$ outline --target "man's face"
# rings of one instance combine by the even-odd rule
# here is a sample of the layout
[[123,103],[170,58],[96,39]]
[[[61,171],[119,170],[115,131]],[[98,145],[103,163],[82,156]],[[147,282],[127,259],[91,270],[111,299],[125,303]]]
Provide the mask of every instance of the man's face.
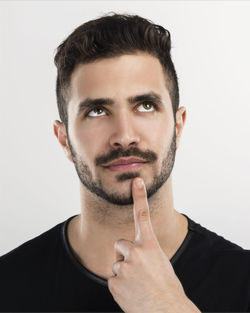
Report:
[[[176,149],[176,137],[173,110],[162,67],[158,59],[148,54],[142,53],[98,60],[92,63],[78,65],[72,74],[71,81],[71,97],[68,108],[68,141],[74,164],[81,182],[92,193],[116,205],[132,205],[133,201],[131,189],[131,182],[133,178],[138,176],[142,177],[146,185],[148,197],[149,198],[166,182],[170,175],[174,164]],[[140,167],[118,168],[103,167],[109,163],[125,157],[135,157],[141,159],[147,163],[140,163]],[[94,102],[98,106],[85,108],[86,104],[92,106]]]

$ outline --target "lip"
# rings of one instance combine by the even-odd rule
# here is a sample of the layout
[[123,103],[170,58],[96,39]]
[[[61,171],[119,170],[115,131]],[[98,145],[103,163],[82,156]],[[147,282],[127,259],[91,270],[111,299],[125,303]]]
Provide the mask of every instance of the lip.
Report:
[[107,167],[109,170],[114,171],[118,171],[120,172],[125,171],[129,171],[141,168],[146,162],[138,162],[136,163],[132,163],[120,165],[112,165]]
[[121,158],[104,166],[104,167],[108,167],[121,166],[129,165],[137,163],[145,163],[147,162],[139,158],[135,158],[133,157],[131,158]]

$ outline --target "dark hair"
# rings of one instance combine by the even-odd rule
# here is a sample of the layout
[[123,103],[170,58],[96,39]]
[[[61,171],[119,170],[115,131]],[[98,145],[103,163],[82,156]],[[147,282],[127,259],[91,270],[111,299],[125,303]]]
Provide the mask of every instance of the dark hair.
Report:
[[154,24],[150,21],[137,15],[118,14],[112,12],[97,19],[88,21],[78,27],[58,46],[54,60],[58,73],[56,84],[56,92],[58,109],[60,117],[68,130],[68,122],[67,105],[70,95],[70,83],[71,75],[76,65],[85,63],[89,63],[98,59],[108,58],[126,54],[136,53],[138,51],[146,52],[158,58],[162,66],[166,76],[167,86],[170,96],[172,104],[174,116],[174,121],[176,122],[176,114],[179,104],[179,92],[177,76],[170,54],[171,46],[171,40],[169,31],[159,25]]

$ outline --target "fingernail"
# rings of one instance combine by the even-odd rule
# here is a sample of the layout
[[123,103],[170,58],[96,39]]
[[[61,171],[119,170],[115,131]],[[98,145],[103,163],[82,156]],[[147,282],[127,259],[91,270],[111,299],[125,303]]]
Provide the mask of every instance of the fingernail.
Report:
[[141,179],[137,179],[136,181],[136,185],[138,188],[142,188],[143,186],[143,181]]

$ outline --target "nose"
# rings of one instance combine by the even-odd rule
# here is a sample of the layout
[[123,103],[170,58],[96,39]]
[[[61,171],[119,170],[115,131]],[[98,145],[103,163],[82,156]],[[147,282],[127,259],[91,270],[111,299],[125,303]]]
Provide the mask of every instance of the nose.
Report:
[[119,116],[116,116],[113,127],[114,127],[113,133],[110,137],[110,144],[112,148],[117,149],[118,147],[122,147],[125,150],[129,148],[131,146],[137,146],[140,140],[138,134],[136,134],[134,127],[133,118],[130,114],[125,112],[122,110],[124,112],[120,112]]

